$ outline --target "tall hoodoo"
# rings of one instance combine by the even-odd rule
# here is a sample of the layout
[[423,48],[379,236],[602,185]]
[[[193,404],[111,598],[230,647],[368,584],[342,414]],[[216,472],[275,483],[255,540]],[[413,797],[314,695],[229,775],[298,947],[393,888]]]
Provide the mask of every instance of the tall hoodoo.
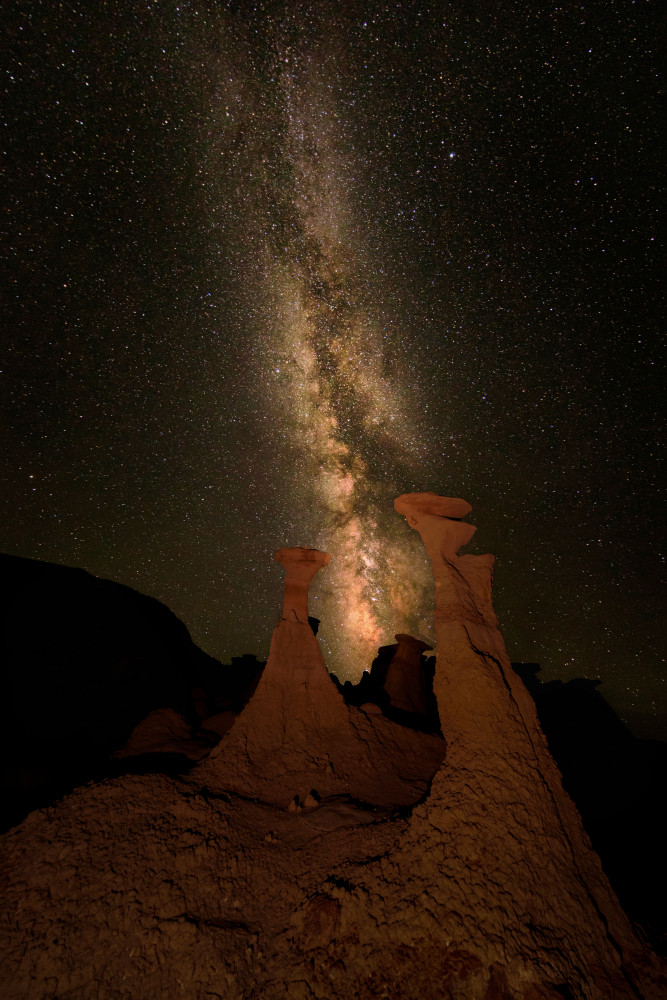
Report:
[[[440,497],[432,493],[405,494],[394,501],[395,508],[421,536],[431,561],[435,585],[435,617],[438,665],[434,683],[442,723],[452,754],[463,741],[467,753],[471,744],[487,744],[494,754],[503,749],[498,743],[504,734],[513,743],[515,731],[533,732],[539,730],[533,702],[519,679],[512,671],[493,607],[491,591],[494,560],[492,555],[457,554],[472,538],[477,528],[459,519],[471,512],[471,506],[464,500]],[[510,715],[503,726],[498,726],[498,714],[507,710]]]
[[372,720],[357,709],[349,709],[328,673],[317,638],[308,621],[308,587],[316,572],[329,563],[330,554],[309,548],[281,548],[274,557],[286,570],[282,614],[273,632],[268,660],[254,695],[225,738],[192,773],[196,781],[205,781],[210,788],[228,789],[285,807],[297,796],[302,799],[313,788],[322,796],[349,793],[364,801],[382,805],[401,805],[414,802],[422,795],[443,754],[442,741],[433,736],[409,732],[383,718]]
[[[539,725],[534,703],[510,663],[491,602],[493,555],[458,555],[477,529],[461,520],[472,508],[465,501],[424,493],[399,496],[394,506],[420,534],[432,563],[435,586],[437,661],[434,684],[443,732],[448,746],[445,764],[434,778],[429,798],[413,815],[402,864],[416,867],[415,880],[441,901],[443,926],[456,914],[451,937],[503,970],[511,996],[520,995],[521,978],[541,984],[550,998],[566,987],[575,995],[596,998],[635,996],[641,989],[641,948],[584,833],[578,813],[566,792]],[[478,996],[472,984],[468,996]]]

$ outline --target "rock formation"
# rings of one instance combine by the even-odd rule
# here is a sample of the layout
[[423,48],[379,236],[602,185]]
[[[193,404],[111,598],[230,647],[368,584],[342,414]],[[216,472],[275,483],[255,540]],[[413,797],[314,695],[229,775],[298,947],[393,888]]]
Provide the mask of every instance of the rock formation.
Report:
[[299,623],[308,624],[308,588],[316,572],[322,567],[327,565],[330,559],[330,555],[315,549],[297,547],[279,549],[275,554],[275,558],[286,570],[284,589],[282,620],[290,620],[293,616]]
[[195,738],[191,724],[172,708],[155,709],[135,728],[126,744],[110,756],[112,760],[141,757],[147,754],[173,754],[182,755],[192,761],[198,761],[210,750],[211,742]]
[[218,747],[192,772],[191,780],[217,791],[230,790],[285,807],[295,799],[303,800],[314,789],[320,797],[343,793],[380,806],[413,804],[422,797],[444,754],[444,743],[440,738],[406,730],[379,716],[372,717],[346,704],[326,669],[316,636],[308,622],[307,590],[316,571],[327,564],[330,556],[315,549],[280,549],[275,557],[286,569],[282,617],[274,630],[268,661],[252,699]]
[[[472,965],[481,961],[511,995],[521,996],[530,984],[535,996],[631,997],[641,990],[643,950],[620,906],[585,835],[576,809],[564,790],[537,720],[535,705],[510,665],[491,602],[492,556],[458,555],[458,550],[470,540],[476,528],[459,520],[472,509],[466,502],[426,493],[400,496],[394,506],[421,535],[434,569],[438,660],[434,685],[448,748],[446,762],[435,777],[427,801],[413,812],[409,829],[396,860],[404,883],[413,886],[408,906],[404,887],[397,891],[393,922],[414,929],[416,917],[434,948],[445,932],[450,948],[458,948]],[[483,995],[472,970],[467,996]],[[429,898],[426,914],[419,900],[424,891]],[[426,929],[435,916],[440,929]]]
[[433,648],[429,644],[408,634],[400,633],[395,636],[398,646],[389,666],[384,685],[384,689],[388,696],[392,707],[411,714],[427,716],[429,712],[428,692],[422,667],[422,653]]
[[191,694],[193,687],[225,673],[222,666],[195,646],[184,624],[164,604],[120,584],[98,578],[82,570],[0,554],[0,681],[4,713],[0,736],[0,767],[3,792],[0,803],[0,823],[4,829],[24,818],[30,810],[49,803],[100,773],[109,755],[124,745],[135,727],[153,711],[169,707],[192,723],[197,719]]
[[626,913],[640,924],[660,951],[667,954],[667,860],[664,849],[667,838],[667,814],[664,808],[664,790],[667,786],[667,744],[654,740],[641,740],[633,736],[599,691],[600,681],[582,678],[540,681],[538,664],[514,664],[513,668],[521,677],[535,702],[540,724],[563,779],[564,786],[576,804],[585,828]]
[[363,1000],[399,996],[409,1000],[655,1000],[666,996],[665,979],[623,914],[584,833],[544,742],[530,697],[510,667],[490,602],[492,557],[457,555],[475,529],[461,521],[470,505],[428,494],[400,497],[395,506],[421,534],[435,571],[438,664],[435,685],[448,752],[422,801],[410,808],[392,809],[392,803],[416,799],[419,752],[443,742],[347,707],[325,671],[304,603],[307,573],[291,585],[267,664],[254,696],[218,747],[186,777],[131,775],[81,788],[52,808],[34,813],[3,838],[2,948],[0,974],[6,1000],[159,1000],[261,1000]]

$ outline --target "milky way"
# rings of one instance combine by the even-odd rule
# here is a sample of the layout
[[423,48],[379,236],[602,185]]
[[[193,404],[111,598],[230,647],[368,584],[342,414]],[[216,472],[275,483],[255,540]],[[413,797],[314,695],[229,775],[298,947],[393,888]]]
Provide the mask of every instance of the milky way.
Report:
[[271,222],[268,232],[289,233],[287,240],[275,236],[267,241],[264,292],[270,302],[268,341],[264,346],[273,412],[301,459],[293,493],[302,497],[299,506],[311,512],[301,527],[302,537],[335,554],[330,568],[314,592],[318,615],[325,619],[324,637],[340,670],[352,678],[369,665],[379,645],[392,640],[396,631],[430,631],[428,576],[420,546],[397,524],[391,503],[415,458],[418,441],[408,415],[411,401],[402,388],[398,363],[388,364],[385,348],[392,319],[379,311],[363,278],[371,268],[382,268],[382,252],[364,247],[353,207],[355,158],[341,154],[346,138],[341,123],[343,110],[336,100],[339,60],[321,44],[313,51],[289,46],[279,51],[277,72],[284,119],[282,153],[289,166],[290,185],[279,201],[272,190],[271,207],[281,210],[280,227]]
[[655,219],[663,167],[656,96],[655,8],[650,4],[479,9],[468,4],[146,3],[8,5],[5,20],[4,213],[7,270],[3,364],[2,549],[15,554],[83,567],[161,599],[182,618],[201,647],[223,660],[248,651],[264,657],[280,605],[281,574],[272,553],[284,545],[318,546],[333,557],[312,586],[312,605],[329,666],[353,678],[400,629],[431,638],[431,584],[422,546],[391,506],[399,493],[428,489],[471,501],[479,548],[497,555],[495,602],[512,659],[541,663],[544,678],[599,678],[603,692],[638,731],[663,732],[666,707],[659,592],[665,541],[659,527],[660,284]]

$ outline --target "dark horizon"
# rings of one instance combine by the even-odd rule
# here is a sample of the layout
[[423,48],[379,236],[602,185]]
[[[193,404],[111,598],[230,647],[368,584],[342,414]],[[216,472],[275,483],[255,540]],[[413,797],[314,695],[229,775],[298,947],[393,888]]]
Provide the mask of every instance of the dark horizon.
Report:
[[[68,660],[79,645],[85,648],[92,640],[84,637],[90,632],[89,609],[83,613],[77,602],[84,593],[100,620],[117,621],[118,630],[116,657],[128,639],[122,640],[123,627],[130,626],[136,612],[130,612],[133,602],[164,622],[169,621],[190,657],[189,641],[193,640],[187,626],[163,603],[126,585],[92,575],[80,567],[72,567],[0,553],[0,628],[4,637],[4,668],[7,680],[33,661]],[[542,665],[532,662],[513,662],[512,666],[536,700],[567,698],[582,699],[606,719],[606,727],[614,731],[620,740],[623,731],[634,738],[667,742],[667,724],[663,716],[618,714],[606,698],[600,678],[542,676]],[[224,662],[211,657],[193,642],[192,653],[206,663],[206,671],[211,677],[219,673],[222,682],[226,670],[244,668],[250,676],[264,665],[266,657],[248,649]],[[395,638],[377,649],[375,658],[365,670],[365,676],[395,648]],[[20,635],[25,621],[26,607],[30,607],[32,618],[39,626],[32,640],[26,630]],[[308,617],[314,634],[318,635],[320,619]],[[119,618],[117,606],[119,600],[129,603]],[[437,647],[424,653],[427,661],[436,657]],[[342,690],[345,679],[332,672],[333,677]],[[68,593],[73,587],[80,597],[73,600]],[[32,687],[31,668],[24,679]],[[590,741],[594,743],[596,727],[592,726]],[[102,658],[105,662],[110,654],[108,649]],[[276,609],[276,625],[281,613]],[[93,662],[94,672],[101,665]],[[21,656],[26,661],[20,667]]]

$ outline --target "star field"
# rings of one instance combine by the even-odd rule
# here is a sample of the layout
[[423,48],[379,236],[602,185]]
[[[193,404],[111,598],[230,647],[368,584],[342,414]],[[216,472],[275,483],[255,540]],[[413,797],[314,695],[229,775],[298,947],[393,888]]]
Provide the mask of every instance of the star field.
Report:
[[4,16],[3,227],[5,248],[0,547],[9,553],[79,566],[157,597],[183,619],[198,645],[223,660],[248,651],[264,657],[280,605],[282,573],[272,554],[281,545],[320,546],[333,556],[312,587],[312,610],[322,621],[318,637],[331,670],[354,679],[398,630],[432,638],[431,578],[418,538],[392,510],[395,495],[427,489],[470,500],[478,532],[471,548],[496,554],[495,604],[511,658],[541,663],[544,678],[599,677],[603,694],[638,733],[665,737],[663,542],[658,505],[661,464],[658,316],[661,303],[656,210],[662,185],[658,133],[657,4],[636,2],[480,9],[454,3],[39,3],[10,3]]

